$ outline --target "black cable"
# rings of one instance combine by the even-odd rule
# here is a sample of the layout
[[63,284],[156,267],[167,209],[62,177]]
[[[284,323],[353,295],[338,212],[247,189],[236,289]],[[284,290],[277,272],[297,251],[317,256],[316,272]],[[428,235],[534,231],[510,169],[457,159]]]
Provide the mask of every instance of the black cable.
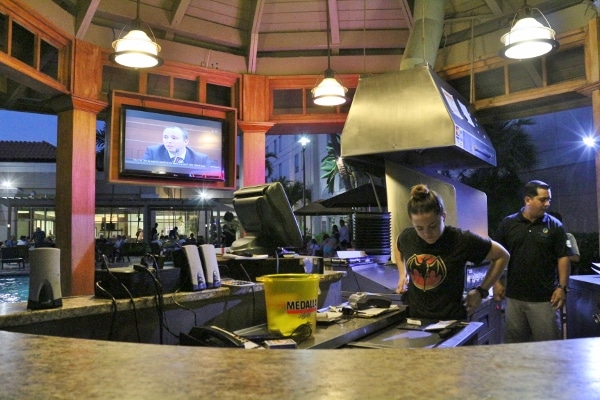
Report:
[[108,273],[113,279],[119,283],[121,287],[125,290],[129,297],[132,308],[134,312],[134,316],[136,332],[138,341],[141,343],[141,339],[138,322],[138,316],[134,298],[128,288],[114,275],[109,267],[108,257],[104,254],[102,254],[104,266]]
[[173,294],[173,303],[178,306],[193,313],[194,313],[194,326],[197,326],[198,324],[198,316],[194,310],[193,309],[178,302],[175,296],[181,289],[181,287],[179,287]]
[[[255,285],[251,286],[252,294],[252,317],[253,325],[256,321],[256,298]],[[239,264],[246,277],[249,282],[253,282],[249,275],[247,271],[241,262]]]
[[108,340],[113,340],[114,338],[114,328],[116,319],[117,311],[117,303],[115,297],[103,287],[101,286],[100,281],[95,282],[95,286],[107,296],[110,297],[112,304],[112,315],[110,327],[109,332]]
[[362,292],[359,282],[357,278],[357,274],[356,273],[352,268],[353,267],[349,266],[350,269],[352,269],[352,273],[357,286],[357,292]]
[[275,253],[276,261],[276,273],[279,274],[279,253],[276,249]]
[[191,282],[191,278],[188,276],[179,288],[178,287],[174,293],[173,300],[174,304],[180,307],[193,313],[194,315],[194,326],[197,326],[197,315],[195,311],[191,308],[184,305],[178,302],[176,298],[176,294],[180,292],[184,286],[185,282],[186,284],[189,279]]
[[155,299],[156,309],[158,317],[159,327],[159,343],[164,345],[164,329],[165,325],[164,320],[164,305],[163,298],[162,285],[154,275],[149,269],[148,267],[142,265],[134,264],[133,266],[134,270],[139,272],[143,271],[147,273],[151,278],[154,284],[155,290]]

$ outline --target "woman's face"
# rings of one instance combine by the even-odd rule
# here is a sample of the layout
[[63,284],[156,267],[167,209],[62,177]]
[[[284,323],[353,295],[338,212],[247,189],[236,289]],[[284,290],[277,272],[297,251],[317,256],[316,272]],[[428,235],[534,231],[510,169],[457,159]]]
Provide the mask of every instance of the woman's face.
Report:
[[411,221],[419,237],[429,244],[435,243],[441,236],[444,230],[445,213],[437,214],[432,211],[432,212],[416,214],[411,214]]

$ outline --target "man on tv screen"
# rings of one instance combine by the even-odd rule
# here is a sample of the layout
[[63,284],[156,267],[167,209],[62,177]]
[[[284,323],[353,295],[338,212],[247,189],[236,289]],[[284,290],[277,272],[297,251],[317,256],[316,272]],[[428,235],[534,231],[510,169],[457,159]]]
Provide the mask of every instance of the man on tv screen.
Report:
[[187,130],[178,126],[169,126],[164,129],[162,135],[163,141],[162,145],[147,146],[143,159],[148,160],[170,162],[177,164],[186,164],[209,165],[209,159],[207,155],[193,150],[188,146],[189,139]]

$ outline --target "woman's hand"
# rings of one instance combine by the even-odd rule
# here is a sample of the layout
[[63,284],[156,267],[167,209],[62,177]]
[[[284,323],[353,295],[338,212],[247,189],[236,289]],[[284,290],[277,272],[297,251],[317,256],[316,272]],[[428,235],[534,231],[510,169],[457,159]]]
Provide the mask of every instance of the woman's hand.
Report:
[[401,276],[399,279],[397,287],[394,293],[401,294],[406,292],[408,288],[407,286],[408,282],[407,281],[406,276]]
[[465,301],[465,307],[467,311],[467,315],[469,316],[480,306],[482,302],[482,298],[480,293],[475,289],[471,289],[467,294]]

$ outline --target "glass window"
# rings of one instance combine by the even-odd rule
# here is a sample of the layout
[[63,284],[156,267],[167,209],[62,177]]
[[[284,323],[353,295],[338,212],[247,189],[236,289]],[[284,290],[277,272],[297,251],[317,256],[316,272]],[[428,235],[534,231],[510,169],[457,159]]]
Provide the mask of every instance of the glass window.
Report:
[[0,13],[0,51],[7,53],[8,49],[8,19],[6,15]]
[[59,53],[58,49],[46,42],[47,41],[41,40],[40,57],[40,71],[53,78],[58,80],[58,67]]
[[275,89],[273,92],[273,115],[290,114],[303,114],[303,89]]
[[191,101],[198,101],[198,85],[195,80],[191,80],[180,78],[174,78],[173,85],[173,97],[179,99]]
[[11,56],[35,68],[34,62],[35,46],[35,38],[34,34],[15,22],[13,22],[12,27]]
[[107,96],[110,90],[121,90],[133,92],[139,92],[139,74],[138,70],[128,69],[104,65],[103,67],[102,88],[102,93]]
[[170,77],[162,75],[155,74],[149,73],[147,81],[147,94],[154,95],[164,97],[170,97]]
[[206,84],[206,103],[211,104],[232,107],[232,88],[230,87],[213,84]]

